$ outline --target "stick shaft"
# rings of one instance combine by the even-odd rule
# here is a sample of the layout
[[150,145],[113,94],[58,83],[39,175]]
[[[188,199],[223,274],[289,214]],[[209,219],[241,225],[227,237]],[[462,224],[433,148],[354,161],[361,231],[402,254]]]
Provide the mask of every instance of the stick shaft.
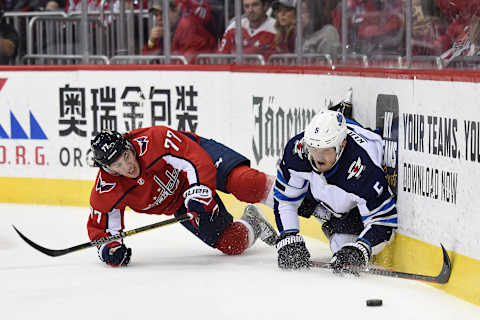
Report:
[[173,224],[190,220],[192,218],[186,215],[178,218],[173,218],[134,229],[117,234],[95,240],[67,248],[63,249],[49,249],[39,245],[26,237],[14,226],[13,227],[17,233],[24,241],[35,249],[47,255],[54,257],[61,256],[70,253],[82,250],[87,248],[94,247],[110,242],[110,241],[122,239],[129,236],[154,229]]

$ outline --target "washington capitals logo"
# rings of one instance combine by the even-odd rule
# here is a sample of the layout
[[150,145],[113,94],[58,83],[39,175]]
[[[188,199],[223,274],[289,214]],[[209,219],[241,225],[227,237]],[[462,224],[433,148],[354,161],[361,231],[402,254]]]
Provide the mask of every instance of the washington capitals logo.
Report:
[[103,180],[102,179],[101,174],[99,174],[99,177],[97,181],[96,187],[96,191],[97,191],[100,193],[108,192],[112,190],[116,185],[116,183],[110,183]]
[[351,164],[348,170],[348,175],[347,180],[348,180],[354,177],[357,179],[360,178],[361,174],[365,168],[365,166],[361,164],[361,159],[359,156],[358,159]]
[[145,154],[147,150],[149,141],[147,138],[147,136],[143,136],[141,137],[135,138],[134,141],[136,141],[138,143],[140,151],[139,156],[141,156]]

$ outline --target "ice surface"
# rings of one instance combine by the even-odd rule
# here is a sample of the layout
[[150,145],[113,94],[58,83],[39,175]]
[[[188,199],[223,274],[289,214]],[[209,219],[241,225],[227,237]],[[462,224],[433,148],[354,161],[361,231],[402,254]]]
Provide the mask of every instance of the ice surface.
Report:
[[[30,247],[17,236],[11,225],[17,226],[27,237],[48,248],[61,249],[88,241],[86,223],[89,210],[85,208],[0,204],[1,219],[0,230],[0,317],[5,320],[18,319],[173,319],[259,319],[352,319],[423,320],[480,319],[480,308],[417,281],[386,278],[370,275],[338,277],[326,270],[317,269],[300,272],[278,271],[275,251],[260,242],[241,256],[229,257],[204,245],[180,225],[172,225],[129,237],[125,241],[133,250],[132,264],[125,268],[114,268],[101,264],[94,248],[54,258],[42,254]],[[126,224],[129,229],[159,221],[162,217],[126,212]],[[307,244],[314,257],[328,257],[330,252],[324,243],[307,238]],[[366,299],[383,298],[383,307],[366,307]]]

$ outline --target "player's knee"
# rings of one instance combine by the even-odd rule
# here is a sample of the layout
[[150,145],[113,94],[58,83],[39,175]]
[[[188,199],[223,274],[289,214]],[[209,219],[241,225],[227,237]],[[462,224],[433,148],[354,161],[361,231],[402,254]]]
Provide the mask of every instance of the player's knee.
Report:
[[267,185],[267,178],[266,174],[262,172],[245,165],[241,165],[232,170],[228,177],[226,187],[227,191],[233,194],[239,200],[249,203],[259,203],[264,197],[265,192],[269,191]]
[[237,222],[233,222],[230,226],[225,229],[223,233],[220,237],[217,243],[216,248],[225,254],[230,255],[238,255],[243,253],[249,246],[248,231],[247,227],[241,223]]

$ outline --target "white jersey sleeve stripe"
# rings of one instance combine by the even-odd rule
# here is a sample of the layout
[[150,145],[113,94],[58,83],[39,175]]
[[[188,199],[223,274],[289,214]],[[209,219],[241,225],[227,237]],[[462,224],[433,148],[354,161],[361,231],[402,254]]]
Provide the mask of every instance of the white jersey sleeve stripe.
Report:
[[284,201],[295,202],[301,200],[305,195],[308,189],[308,181],[306,180],[300,181],[304,184],[300,188],[293,186],[287,183],[279,169],[277,172],[277,179],[275,183],[274,192],[274,198],[280,201]]
[[175,168],[185,172],[187,173],[187,177],[190,185],[197,183],[198,183],[198,178],[196,170],[192,163],[184,159],[170,155],[167,155],[162,158],[167,162],[167,163],[171,165]]
[[108,223],[107,227],[106,232],[112,234],[110,235],[115,235],[120,233],[120,230],[122,230],[121,217],[121,213],[119,209],[114,209],[108,213]]

